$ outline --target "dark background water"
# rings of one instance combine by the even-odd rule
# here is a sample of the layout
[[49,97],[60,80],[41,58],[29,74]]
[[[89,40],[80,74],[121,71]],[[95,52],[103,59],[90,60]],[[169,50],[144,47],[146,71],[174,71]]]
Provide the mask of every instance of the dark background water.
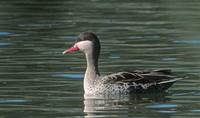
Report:
[[[177,118],[189,117],[200,118],[200,43],[200,6],[200,0],[94,0],[1,0],[0,3],[0,117],[5,118],[11,118],[15,117],[24,118],[42,118],[46,117],[50,118],[75,117],[134,117],[149,118],[162,117],[166,118],[170,117]],[[177,83],[164,94],[133,96],[115,96],[107,98],[93,98],[84,100],[84,96],[82,82],[86,64],[84,56],[81,52],[63,56],[62,51],[71,46],[79,33],[85,31],[93,31],[101,38],[102,50],[100,58],[100,70],[102,75],[123,70],[142,69],[170,68],[179,76],[188,78]]]

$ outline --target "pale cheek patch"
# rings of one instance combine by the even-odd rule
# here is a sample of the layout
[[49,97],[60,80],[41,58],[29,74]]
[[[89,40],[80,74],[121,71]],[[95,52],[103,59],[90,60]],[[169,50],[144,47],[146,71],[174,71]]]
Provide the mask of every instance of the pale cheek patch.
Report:
[[92,49],[92,45],[93,45],[91,41],[82,41],[80,42],[79,42],[76,44],[81,51],[93,50]]

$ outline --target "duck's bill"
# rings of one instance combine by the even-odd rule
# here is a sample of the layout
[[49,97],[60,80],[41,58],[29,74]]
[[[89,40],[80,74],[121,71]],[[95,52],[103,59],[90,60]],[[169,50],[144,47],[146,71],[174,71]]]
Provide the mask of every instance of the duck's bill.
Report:
[[74,46],[64,51],[63,54],[66,54],[74,52],[80,50],[77,46]]

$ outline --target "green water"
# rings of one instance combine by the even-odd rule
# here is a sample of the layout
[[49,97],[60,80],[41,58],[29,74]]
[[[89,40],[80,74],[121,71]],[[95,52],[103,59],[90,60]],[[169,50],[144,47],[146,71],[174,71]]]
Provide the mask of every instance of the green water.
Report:
[[[78,117],[90,117],[151,118],[187,118],[185,117],[200,118],[200,82],[200,21],[200,0],[113,0],[13,0],[1,0],[0,3],[0,117],[5,118],[55,118]],[[187,79],[178,82],[171,87],[167,93],[150,95],[124,96],[124,95],[84,99],[83,84],[83,77],[86,65],[84,56],[81,52],[63,56],[62,52],[73,44],[78,34],[84,31],[92,31],[96,33],[101,40],[102,48],[99,65],[102,76],[103,75],[124,70],[139,69],[146,69],[169,68],[173,70],[175,74],[181,77],[187,76]]]

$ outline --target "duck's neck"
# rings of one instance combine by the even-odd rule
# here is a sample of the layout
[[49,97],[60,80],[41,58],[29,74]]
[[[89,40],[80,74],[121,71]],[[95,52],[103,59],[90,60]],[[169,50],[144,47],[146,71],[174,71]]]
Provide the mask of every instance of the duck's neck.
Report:
[[86,53],[85,56],[86,56],[87,66],[85,74],[85,78],[83,79],[92,80],[98,79],[98,78],[100,75],[98,68],[98,56],[95,56],[94,53]]
[[99,75],[98,64],[98,56],[94,56],[96,55],[93,53],[85,53],[87,64],[87,66],[84,79],[84,90],[87,91],[94,86],[95,86],[95,82],[98,78],[99,80],[100,73]]

